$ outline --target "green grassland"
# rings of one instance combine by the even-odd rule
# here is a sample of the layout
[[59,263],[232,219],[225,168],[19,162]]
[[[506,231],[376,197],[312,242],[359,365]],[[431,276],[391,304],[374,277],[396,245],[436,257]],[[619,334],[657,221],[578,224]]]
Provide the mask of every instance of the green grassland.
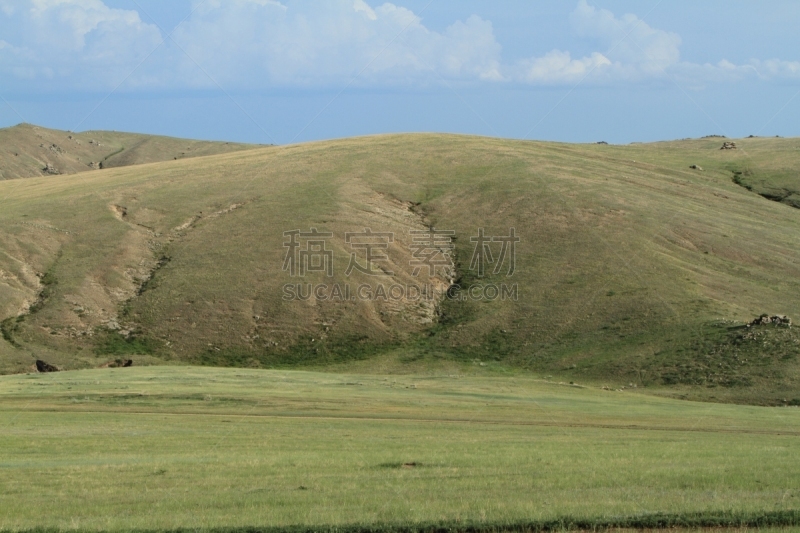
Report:
[[90,531],[155,530],[301,526],[322,529],[363,525],[374,531],[428,524],[500,530],[526,524],[658,524],[658,517],[669,517],[673,524],[715,525],[739,517],[767,517],[775,525],[797,525],[800,436],[800,409],[687,402],[627,392],[591,390],[527,377],[472,377],[461,374],[387,376],[289,371],[163,366],[0,377],[0,531],[46,528]]
[[[742,139],[737,150],[719,150],[721,139],[706,139],[622,146],[545,143],[447,135],[422,134],[378,136],[249,150],[212,156],[0,183],[0,316],[4,334],[0,342],[0,368],[5,372],[24,371],[38,357],[68,369],[95,367],[115,357],[132,357],[137,364],[180,363],[261,368],[307,368],[367,372],[417,373],[469,366],[484,374],[522,375],[531,372],[594,386],[627,387],[693,399],[773,405],[800,403],[800,339],[794,328],[741,328],[761,312],[800,317],[800,210],[768,199],[735,182],[736,172],[775,185],[799,174],[799,139]],[[442,301],[427,307],[410,302],[356,301],[283,301],[282,285],[299,281],[282,271],[284,231],[314,228],[335,234],[328,244],[336,266],[333,277],[309,273],[303,283],[374,283],[366,274],[343,275],[350,253],[343,233],[364,229],[395,232],[397,240],[388,250],[392,284],[412,281],[408,232],[428,226],[455,231],[455,280],[465,288],[478,284],[516,282],[520,298],[503,301]],[[513,226],[519,236],[514,277],[491,273],[480,279],[470,268],[473,236],[483,227],[488,235],[506,235]]]

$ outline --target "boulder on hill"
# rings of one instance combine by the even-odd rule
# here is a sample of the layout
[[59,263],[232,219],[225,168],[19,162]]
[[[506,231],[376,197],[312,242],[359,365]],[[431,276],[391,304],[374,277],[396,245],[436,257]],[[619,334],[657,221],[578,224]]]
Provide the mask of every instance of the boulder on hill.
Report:
[[748,326],[769,325],[771,324],[776,326],[791,327],[793,321],[788,317],[784,315],[773,315],[763,314],[749,323]]
[[723,150],[737,149],[735,142],[730,141],[725,141],[720,149]]
[[48,163],[42,170],[44,173],[54,175],[60,174],[60,173],[53,165]]
[[36,360],[36,363],[35,363],[37,371],[42,373],[57,372],[61,370],[59,368],[46,362],[42,360]]

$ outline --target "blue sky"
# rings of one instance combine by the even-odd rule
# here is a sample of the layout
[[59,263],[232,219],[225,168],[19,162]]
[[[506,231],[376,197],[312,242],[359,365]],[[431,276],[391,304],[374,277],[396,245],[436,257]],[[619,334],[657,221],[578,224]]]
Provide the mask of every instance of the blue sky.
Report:
[[800,3],[792,0],[749,1],[611,0],[498,1],[398,0],[394,3],[357,0],[0,0],[0,127],[24,121],[68,130],[111,129],[189,137],[279,144],[385,132],[433,131],[578,142],[605,141],[623,143],[722,134],[732,137],[751,135],[800,136]]

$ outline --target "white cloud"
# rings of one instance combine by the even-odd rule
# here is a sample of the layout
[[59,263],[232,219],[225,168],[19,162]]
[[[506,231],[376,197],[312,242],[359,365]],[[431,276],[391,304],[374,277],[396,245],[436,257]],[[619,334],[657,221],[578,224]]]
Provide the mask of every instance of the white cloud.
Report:
[[601,53],[594,53],[589,57],[578,59],[572,59],[570,53],[558,50],[554,50],[543,56],[521,61],[518,65],[516,74],[519,80],[523,82],[541,84],[568,83],[575,83],[579,82],[591,74],[598,76],[602,75],[613,63]]
[[611,11],[592,7],[584,0],[580,0],[570,18],[574,29],[579,36],[598,39],[607,49],[605,55],[612,61],[621,66],[634,67],[636,71],[646,75],[657,75],[667,68],[679,62],[681,39],[677,34],[653,28],[633,14],[627,14],[618,19]]
[[367,18],[371,20],[377,20],[377,15],[367,3],[362,0],[354,0],[354,8],[356,12],[362,12],[366,13]]
[[31,80],[69,82],[72,86],[92,88],[110,86],[122,80],[136,63],[145,57],[161,42],[160,32],[155,26],[144,23],[135,11],[108,8],[101,0],[34,0],[23,2],[0,1],[0,31],[6,43],[0,50],[0,74]]
[[793,62],[776,59],[761,61],[755,60],[751,62],[752,66],[758,73],[761,77],[770,77],[794,79],[800,79],[800,62],[794,61]]
[[573,28],[579,36],[597,39],[603,45],[609,47],[604,53],[613,63],[612,71],[617,79],[629,81],[636,80],[671,77],[682,83],[697,87],[710,83],[729,83],[757,77],[763,80],[800,78],[800,63],[775,59],[764,61],[754,59],[747,63],[738,65],[724,59],[716,63],[697,64],[680,60],[681,37],[677,34],[653,28],[633,14],[627,14],[617,19],[609,10],[595,8],[584,0],[580,0],[571,17]]
[[[631,83],[673,77],[694,87],[749,79],[800,79],[800,63],[775,59],[736,65],[725,60],[712,64],[697,64],[681,61],[681,38],[675,33],[654,28],[633,14],[618,15],[580,0],[569,17],[574,33],[596,51],[575,57],[570,51],[557,49],[510,64],[503,63],[492,23],[474,15],[437,32],[429,28],[415,12],[392,3],[372,4],[367,0],[209,0],[196,2],[191,17],[177,28],[170,40],[129,78],[125,88],[215,88],[217,83],[228,89],[342,85],[354,79],[357,86],[438,83],[442,80],[522,84]],[[0,75],[5,86],[58,88],[97,89],[115,87],[161,44],[164,37],[155,25],[143,22],[136,11],[110,8],[101,0],[0,0]]]
[[585,57],[573,59],[568,51],[553,50],[541,57],[535,57],[521,61],[512,69],[510,78],[526,83],[539,84],[588,83],[607,83],[623,81],[635,81],[655,77],[662,77],[666,69],[679,62],[681,38],[676,34],[653,28],[634,15],[628,14],[618,18],[610,11],[593,7],[584,0],[580,0],[569,18],[575,34],[579,37],[591,40],[602,47],[602,51],[596,51]]
[[[347,82],[356,75],[358,84],[395,83],[423,79],[435,80],[439,76],[470,79],[498,79],[500,48],[494,37],[491,23],[473,15],[464,22],[458,21],[441,33],[429,30],[412,11],[389,3],[373,8],[361,0],[337,0],[325,2],[293,1],[285,5],[244,0],[204,5],[174,33],[173,39],[191,58],[196,58],[219,83],[290,85],[315,85]],[[196,83],[208,83],[197,77]]]

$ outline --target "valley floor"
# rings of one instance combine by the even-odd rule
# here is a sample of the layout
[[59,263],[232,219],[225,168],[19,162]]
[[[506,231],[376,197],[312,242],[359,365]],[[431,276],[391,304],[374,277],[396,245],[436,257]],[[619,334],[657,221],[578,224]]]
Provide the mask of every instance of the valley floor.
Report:
[[74,530],[108,531],[302,526],[322,528],[363,524],[403,525],[426,524],[472,525],[501,529],[521,524],[580,524],[648,526],[660,524],[652,517],[665,516],[675,524],[716,525],[767,517],[765,524],[796,526],[800,521],[800,462],[800,409],[700,403],[560,385],[522,376],[499,378],[445,374],[438,376],[389,376],[175,366],[88,370],[48,374],[0,376],[0,531],[19,531],[40,527]]

